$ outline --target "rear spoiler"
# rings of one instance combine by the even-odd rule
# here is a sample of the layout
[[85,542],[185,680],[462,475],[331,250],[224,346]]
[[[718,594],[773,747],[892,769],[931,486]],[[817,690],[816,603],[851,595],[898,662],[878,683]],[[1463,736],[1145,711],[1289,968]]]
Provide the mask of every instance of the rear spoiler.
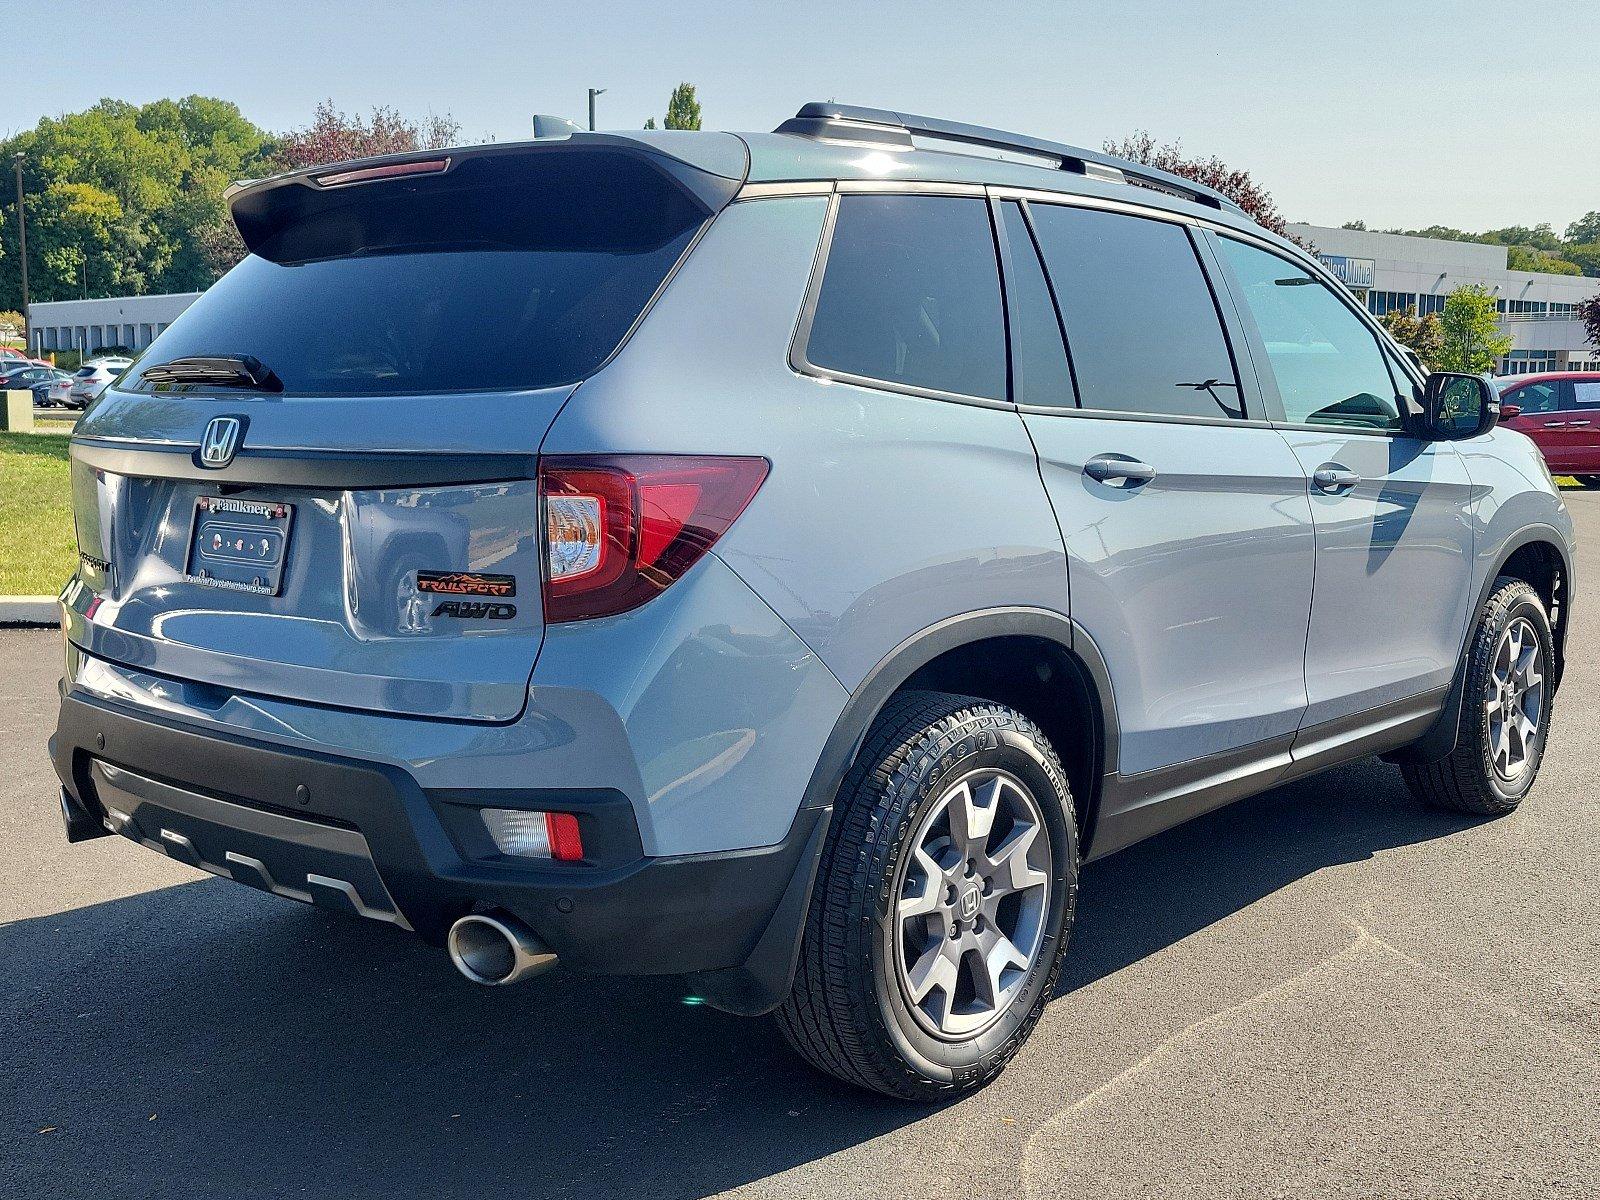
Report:
[[253,251],[279,231],[319,211],[346,202],[345,191],[356,188],[425,185],[428,179],[448,177],[474,161],[548,154],[622,154],[644,158],[675,181],[709,213],[720,210],[736,193],[748,173],[748,156],[743,141],[729,134],[622,135],[579,132],[560,137],[543,137],[529,141],[399,153],[294,170],[262,179],[235,182],[223,194],[235,225],[247,248]]

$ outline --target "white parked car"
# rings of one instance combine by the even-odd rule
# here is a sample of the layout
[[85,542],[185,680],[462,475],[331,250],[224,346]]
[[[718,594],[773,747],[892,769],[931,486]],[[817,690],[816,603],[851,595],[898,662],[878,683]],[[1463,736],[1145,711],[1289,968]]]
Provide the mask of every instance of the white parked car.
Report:
[[49,386],[46,399],[46,405],[50,407],[68,407],[70,403],[70,389],[75,380],[75,375],[65,374]]
[[121,357],[109,357],[90,360],[73,375],[65,402],[68,407],[84,409],[116,378],[131,365],[132,359]]

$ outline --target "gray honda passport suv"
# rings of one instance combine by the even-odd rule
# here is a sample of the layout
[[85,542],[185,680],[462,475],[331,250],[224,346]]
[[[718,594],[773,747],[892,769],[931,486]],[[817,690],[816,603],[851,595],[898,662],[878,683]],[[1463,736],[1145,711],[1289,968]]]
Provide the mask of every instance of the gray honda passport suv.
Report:
[[694,995],[733,1013],[771,1012],[801,1055],[844,1080],[901,1097],[934,1098],[983,1085],[1019,1050],[1052,993],[1072,926],[1079,866],[1228,802],[1364,755],[1385,754],[1423,801],[1488,817],[1515,809],[1537,777],[1561,670],[1574,581],[1572,523],[1532,443],[1495,425],[1499,401],[1483,378],[1422,373],[1318,262],[1203,186],[1071,146],[895,112],[813,103],[773,133],[587,133],[365,160],[240,184],[228,196],[248,256],[155,341],[84,418],[70,446],[80,567],[62,595],[67,661],[53,751],[69,840],[114,832],[216,875],[418,932],[478,983],[513,983],[559,959],[580,972],[684,975]]

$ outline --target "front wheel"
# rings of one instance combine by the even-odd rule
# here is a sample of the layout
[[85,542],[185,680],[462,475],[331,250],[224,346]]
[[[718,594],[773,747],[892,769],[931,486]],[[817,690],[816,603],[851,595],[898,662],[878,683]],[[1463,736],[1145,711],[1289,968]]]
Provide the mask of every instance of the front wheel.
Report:
[[1071,793],[1057,754],[1039,728],[1018,711],[983,700],[941,693],[909,692],[893,699],[871,730],[840,792],[809,911],[795,984],[776,1018],[788,1042],[814,1066],[856,1085],[902,1098],[934,1100],[979,1087],[997,1075],[1029,1035],[1053,989],[1072,924],[1077,882],[1078,851]]
[[1412,792],[1427,803],[1476,815],[1495,816],[1514,810],[1533,785],[1542,761],[1551,716],[1553,639],[1543,599],[1527,582],[1503,577],[1479,614],[1468,659],[1457,746],[1449,756],[1433,764],[1403,766],[1403,775]]

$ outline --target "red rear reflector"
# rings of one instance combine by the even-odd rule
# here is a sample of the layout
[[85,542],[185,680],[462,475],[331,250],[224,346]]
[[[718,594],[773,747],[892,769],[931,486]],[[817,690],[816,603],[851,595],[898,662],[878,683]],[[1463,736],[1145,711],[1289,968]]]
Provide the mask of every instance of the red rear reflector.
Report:
[[650,600],[687,572],[716,542],[750,502],[768,474],[768,463],[759,457],[617,456],[542,456],[538,469],[545,538],[544,615],[549,623],[623,613]]
[[552,858],[559,861],[581,861],[584,855],[578,821],[574,814],[549,812],[546,817],[549,844]]
[[321,187],[334,187],[367,182],[381,179],[441,173],[449,169],[451,159],[446,158],[415,162],[395,163],[356,169],[315,176],[315,180]]

